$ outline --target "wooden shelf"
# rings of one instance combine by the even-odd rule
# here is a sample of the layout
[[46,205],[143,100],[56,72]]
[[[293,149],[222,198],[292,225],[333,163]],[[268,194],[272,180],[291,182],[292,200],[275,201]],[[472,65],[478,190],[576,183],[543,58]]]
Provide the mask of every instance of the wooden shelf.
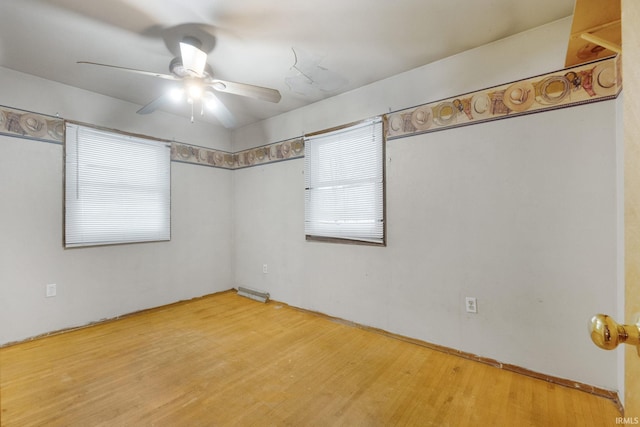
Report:
[[568,67],[615,55],[621,52],[622,39],[621,34],[621,7],[620,0],[576,0],[572,26],[565,63],[565,67]]

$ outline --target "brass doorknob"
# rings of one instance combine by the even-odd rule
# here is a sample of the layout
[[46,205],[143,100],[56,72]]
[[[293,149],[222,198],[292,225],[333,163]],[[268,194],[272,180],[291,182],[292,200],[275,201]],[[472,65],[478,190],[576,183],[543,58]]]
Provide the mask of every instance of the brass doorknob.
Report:
[[624,343],[636,346],[640,356],[640,325],[620,325],[607,315],[599,314],[592,317],[590,323],[589,328],[591,339],[598,347],[608,350],[616,348],[619,344]]

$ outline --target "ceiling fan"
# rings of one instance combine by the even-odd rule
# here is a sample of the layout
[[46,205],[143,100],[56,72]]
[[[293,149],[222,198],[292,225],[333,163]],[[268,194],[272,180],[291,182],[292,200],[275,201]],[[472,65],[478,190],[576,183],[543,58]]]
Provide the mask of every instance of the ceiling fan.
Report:
[[235,121],[231,113],[215,94],[215,92],[224,92],[275,103],[280,101],[281,95],[278,90],[253,85],[222,80],[213,77],[212,69],[207,63],[207,53],[201,49],[202,43],[197,37],[187,36],[179,42],[180,56],[172,59],[169,65],[170,74],[166,74],[86,61],[78,61],[79,64],[95,65],[138,74],[174,81],[182,81],[182,87],[171,92],[160,96],[138,110],[137,114],[148,114],[154,111],[170,98],[177,100],[186,100],[191,107],[191,122],[195,121],[193,111],[198,101],[203,116],[205,105],[209,107],[224,126],[228,128],[235,126]]

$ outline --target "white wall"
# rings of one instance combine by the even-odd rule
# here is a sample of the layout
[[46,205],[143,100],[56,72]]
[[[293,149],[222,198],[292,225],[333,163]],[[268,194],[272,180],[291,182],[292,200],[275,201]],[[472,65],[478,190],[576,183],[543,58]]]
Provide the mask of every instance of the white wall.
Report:
[[[151,243],[65,250],[62,246],[63,184],[63,146],[6,136],[0,136],[0,321],[0,340],[1,344],[173,302],[232,288],[232,240],[231,171],[172,162],[172,238],[170,242]],[[191,125],[188,119],[158,112],[144,118],[135,114],[137,106],[5,69],[0,69],[0,85],[3,89],[3,103],[11,107],[52,114],[58,111],[65,118],[163,138],[173,137],[182,142],[229,150],[229,135],[226,130],[203,124]],[[45,284],[56,283],[58,296],[45,299]]]
[[[619,196],[616,163],[616,101],[609,101],[395,140],[387,143],[387,206],[388,246],[384,248],[304,241],[303,160],[296,160],[234,171],[235,234],[234,263],[236,284],[267,290],[276,300],[549,374],[611,389],[618,389],[616,353],[598,350],[589,340],[586,325],[591,315],[600,312],[617,314]],[[395,110],[563,68],[570,20],[562,21],[468,52],[236,131],[233,145],[247,148]],[[464,296],[478,297],[479,314],[464,313]],[[261,273],[266,262],[270,273]]]

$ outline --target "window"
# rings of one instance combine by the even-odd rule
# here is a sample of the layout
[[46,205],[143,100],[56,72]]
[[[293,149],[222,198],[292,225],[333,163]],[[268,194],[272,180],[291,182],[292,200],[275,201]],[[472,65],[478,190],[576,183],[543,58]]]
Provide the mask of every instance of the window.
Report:
[[305,232],[308,240],[327,240],[340,239],[384,245],[385,241],[384,208],[384,149],[383,124],[380,118],[362,123],[305,137]]
[[170,143],[115,133],[69,123],[66,123],[65,146],[65,247],[86,246],[170,240]]

